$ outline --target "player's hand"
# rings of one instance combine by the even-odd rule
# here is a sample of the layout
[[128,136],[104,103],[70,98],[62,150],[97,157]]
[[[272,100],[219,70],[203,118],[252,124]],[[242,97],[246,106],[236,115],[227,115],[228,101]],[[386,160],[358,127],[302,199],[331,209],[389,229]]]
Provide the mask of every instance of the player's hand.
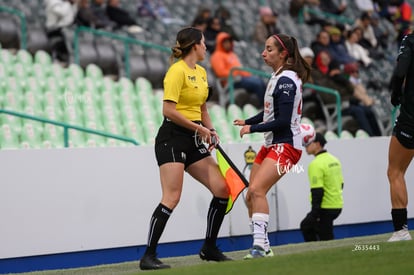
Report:
[[237,119],[236,118],[233,122],[233,125],[242,126],[246,125],[245,124],[245,120]]
[[251,133],[250,132],[250,127],[252,126],[248,125],[244,125],[241,129],[240,132],[240,136],[242,139],[243,135]]

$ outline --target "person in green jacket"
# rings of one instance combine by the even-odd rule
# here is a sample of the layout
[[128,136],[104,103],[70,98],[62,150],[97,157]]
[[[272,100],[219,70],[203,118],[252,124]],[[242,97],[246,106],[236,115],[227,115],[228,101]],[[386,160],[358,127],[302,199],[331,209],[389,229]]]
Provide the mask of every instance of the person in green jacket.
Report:
[[337,158],[325,150],[324,147],[327,142],[322,134],[316,133],[314,140],[305,145],[307,154],[316,156],[308,166],[308,175],[310,184],[311,196],[311,210],[301,222],[300,227],[305,242],[324,240],[330,240],[334,239],[333,226],[333,222],[341,213],[343,205],[343,199],[342,192],[344,183],[341,163]]

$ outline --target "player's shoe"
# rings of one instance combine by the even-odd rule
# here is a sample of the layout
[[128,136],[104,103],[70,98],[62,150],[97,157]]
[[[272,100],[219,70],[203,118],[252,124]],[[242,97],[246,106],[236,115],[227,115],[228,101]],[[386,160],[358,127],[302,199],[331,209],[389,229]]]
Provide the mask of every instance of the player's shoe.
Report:
[[219,262],[224,261],[231,261],[232,259],[226,256],[219,250],[217,246],[214,245],[214,246],[204,244],[199,253],[199,255],[202,260],[211,261],[215,261]]
[[259,246],[253,246],[253,247],[249,252],[244,258],[245,259],[263,258],[264,257],[272,257],[275,255],[270,247],[268,251],[266,251],[262,248]]
[[404,228],[398,231],[395,231],[392,235],[388,240],[388,242],[404,241],[408,240],[412,240],[411,236],[407,228]]
[[143,270],[150,270],[165,269],[170,268],[170,265],[165,264],[158,259],[155,254],[153,255],[149,254],[151,255],[145,255],[141,258],[140,263],[140,269]]

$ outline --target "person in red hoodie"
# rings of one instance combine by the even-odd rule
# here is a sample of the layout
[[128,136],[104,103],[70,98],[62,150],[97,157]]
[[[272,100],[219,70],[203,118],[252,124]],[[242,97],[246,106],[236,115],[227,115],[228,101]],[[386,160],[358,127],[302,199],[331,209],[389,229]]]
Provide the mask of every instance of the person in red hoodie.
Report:
[[[213,71],[218,78],[227,78],[230,74],[230,70],[234,67],[243,67],[237,55],[233,50],[234,45],[233,40],[230,34],[224,32],[220,32],[217,36],[216,41],[216,46],[215,50],[211,56],[210,61]],[[263,107],[264,96],[266,88],[266,84],[260,77],[252,75],[252,74],[246,71],[234,71],[233,75],[235,78],[234,84],[234,88],[239,89],[245,89],[248,93],[257,95],[261,107]]]

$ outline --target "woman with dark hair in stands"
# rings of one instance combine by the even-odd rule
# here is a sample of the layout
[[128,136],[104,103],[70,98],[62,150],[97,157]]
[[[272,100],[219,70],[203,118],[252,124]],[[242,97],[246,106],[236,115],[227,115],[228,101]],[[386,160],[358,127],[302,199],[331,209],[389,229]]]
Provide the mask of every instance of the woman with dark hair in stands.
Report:
[[[151,218],[146,251],[140,262],[140,268],[144,270],[169,268],[170,266],[161,262],[156,256],[156,250],[160,237],[173,210],[177,205],[181,196],[183,185],[184,172],[186,172],[209,189],[213,196],[208,212],[207,221],[207,231],[205,240],[199,254],[201,259],[209,261],[224,261],[231,260],[218,249],[216,244],[217,236],[225,215],[229,195],[225,181],[217,165],[210,152],[218,140],[218,136],[214,128],[208,112],[206,103],[209,93],[207,74],[204,68],[197,64],[206,57],[206,47],[203,34],[199,29],[191,27],[180,30],[177,35],[176,44],[172,49],[172,61],[178,57],[178,61],[171,65],[164,78],[163,114],[164,120],[155,139],[155,153],[160,173],[162,192],[162,197]],[[204,143],[210,144],[208,149]]]
[[283,34],[269,36],[265,44],[265,50],[261,53],[265,63],[272,68],[273,72],[268,84],[264,98],[264,110],[256,115],[245,120],[236,119],[233,124],[241,126],[240,136],[251,133],[260,132],[264,133],[264,144],[258,153],[251,170],[249,186],[246,197],[249,217],[253,228],[253,247],[245,258],[247,259],[273,256],[267,233],[269,218],[269,207],[266,195],[270,188],[280,180],[300,159],[302,152],[302,145],[300,125],[302,109],[302,85],[309,80],[311,69],[309,65],[302,57],[299,51],[297,40],[293,37]]

